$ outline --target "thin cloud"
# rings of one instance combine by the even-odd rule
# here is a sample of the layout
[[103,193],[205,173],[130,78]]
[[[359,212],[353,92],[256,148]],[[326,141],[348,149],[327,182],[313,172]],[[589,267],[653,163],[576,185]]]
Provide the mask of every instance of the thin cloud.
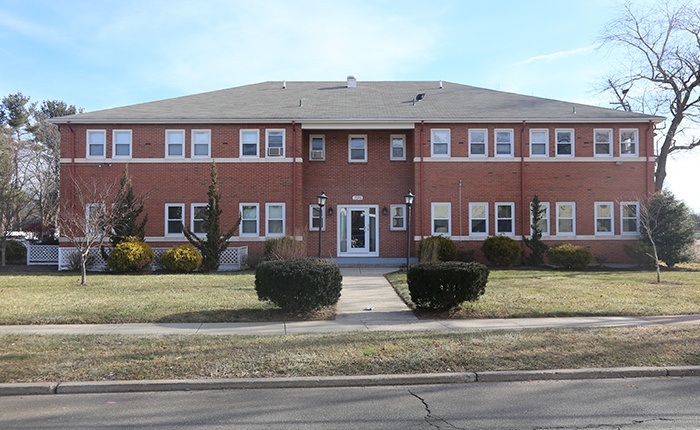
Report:
[[582,54],[586,54],[593,51],[598,48],[601,44],[594,44],[584,47],[577,48],[569,50],[560,51],[548,54],[534,56],[518,62],[515,64],[521,65],[530,64],[542,61],[550,61],[573,56],[577,56]]

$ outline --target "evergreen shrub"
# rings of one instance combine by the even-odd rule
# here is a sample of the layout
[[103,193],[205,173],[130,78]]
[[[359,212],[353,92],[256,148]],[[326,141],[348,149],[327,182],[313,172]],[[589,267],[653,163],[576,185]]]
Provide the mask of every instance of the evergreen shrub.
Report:
[[456,246],[455,242],[448,238],[443,236],[432,236],[422,239],[419,243],[419,258],[421,262],[442,261],[453,261],[456,257]]
[[154,252],[150,246],[135,236],[130,236],[114,247],[112,249],[107,260],[107,266],[110,271],[117,272],[135,272],[142,271],[152,263],[154,259]]
[[562,267],[566,269],[577,270],[584,270],[592,260],[592,255],[589,249],[583,246],[568,244],[570,243],[565,243],[548,248],[546,255],[553,265]]
[[195,247],[190,244],[187,244],[166,250],[160,260],[161,265],[167,269],[168,271],[180,273],[190,273],[198,269],[202,263],[202,257]]
[[499,266],[512,266],[520,262],[522,254],[522,248],[519,242],[507,236],[489,236],[484,242],[481,248],[486,258],[492,265]]
[[428,262],[415,264],[410,267],[407,274],[407,280],[411,299],[418,309],[444,310],[453,308],[465,301],[476,301],[485,291],[485,287],[488,280],[489,269],[482,264],[474,262]]

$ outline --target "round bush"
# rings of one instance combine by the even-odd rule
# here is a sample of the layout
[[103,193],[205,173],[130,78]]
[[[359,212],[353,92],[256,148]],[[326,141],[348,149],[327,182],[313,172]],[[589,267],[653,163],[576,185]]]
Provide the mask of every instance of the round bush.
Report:
[[26,264],[26,258],[27,250],[24,244],[18,241],[14,240],[7,240],[5,244],[6,248],[6,264]]
[[480,263],[470,262],[428,262],[412,265],[407,274],[407,280],[411,299],[417,308],[421,309],[444,310],[452,308],[466,301],[476,301],[485,291],[485,287],[488,280],[489,269]]
[[562,267],[567,269],[578,270],[585,269],[592,259],[592,255],[589,249],[582,246],[565,243],[549,248],[546,253],[549,260],[553,265]]
[[456,246],[455,242],[448,238],[443,236],[433,236],[422,239],[419,243],[419,257],[421,262],[438,261],[451,261],[455,259],[456,255]]
[[166,250],[161,258],[160,263],[169,271],[180,273],[189,273],[194,271],[200,267],[202,263],[202,256],[192,244],[187,244]]
[[340,269],[336,263],[327,260],[314,258],[305,258],[301,259],[281,260],[262,262],[255,270],[255,289],[261,301],[270,301],[287,312],[295,312],[304,313],[336,304],[340,297],[342,285],[342,277],[340,273]]
[[522,254],[522,248],[519,242],[507,236],[491,236],[486,239],[481,247],[482,251],[489,262],[496,266],[512,266],[520,262]]
[[117,272],[133,272],[140,271],[150,265],[154,258],[154,253],[152,249],[149,245],[135,237],[129,237],[113,247],[107,260],[107,266],[110,271]]

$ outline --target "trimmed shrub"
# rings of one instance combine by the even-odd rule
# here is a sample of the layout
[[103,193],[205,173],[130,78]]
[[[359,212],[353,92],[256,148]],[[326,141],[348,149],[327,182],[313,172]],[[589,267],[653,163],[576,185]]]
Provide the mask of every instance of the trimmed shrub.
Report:
[[180,273],[189,273],[198,269],[202,263],[202,257],[195,247],[190,244],[184,245],[169,249],[165,251],[160,260],[161,265],[169,271]]
[[640,241],[633,242],[628,242],[623,245],[623,251],[637,266],[646,267],[654,267],[655,263],[653,256],[653,249],[649,246]]
[[7,240],[5,245],[6,247],[6,264],[26,264],[26,259],[27,249],[21,242],[14,240]]
[[283,237],[267,240],[265,243],[265,251],[264,256],[266,260],[286,260],[306,257],[305,256],[306,252],[304,242],[295,240],[293,237]]
[[592,255],[589,249],[583,246],[568,244],[570,243],[565,243],[549,248],[546,254],[549,260],[553,265],[562,267],[567,269],[578,270],[585,269],[592,259]]
[[336,305],[340,297],[342,285],[342,277],[338,265],[331,261],[315,258],[268,261],[261,263],[255,270],[255,289],[260,301],[269,301],[288,312],[306,313],[323,307]]
[[488,280],[489,269],[482,264],[473,262],[428,262],[412,265],[408,271],[407,280],[411,299],[418,309],[444,310],[453,308],[465,301],[476,301],[485,291],[485,287]]
[[484,242],[481,248],[486,258],[492,265],[499,266],[512,266],[520,262],[523,250],[519,242],[507,236],[489,236]]
[[110,271],[117,272],[134,272],[144,270],[154,259],[154,252],[150,246],[136,237],[130,236],[111,249],[107,262],[107,266]]
[[442,236],[432,236],[422,239],[419,243],[419,258],[421,262],[444,261],[451,261],[455,259],[456,255],[456,244],[449,238]]

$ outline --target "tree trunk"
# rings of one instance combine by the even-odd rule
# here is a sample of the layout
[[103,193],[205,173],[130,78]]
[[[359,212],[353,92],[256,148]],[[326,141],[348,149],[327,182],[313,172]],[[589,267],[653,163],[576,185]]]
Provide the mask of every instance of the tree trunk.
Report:
[[83,286],[87,285],[86,278],[86,271],[87,257],[88,257],[87,253],[83,254],[81,252],[81,284],[79,285]]

